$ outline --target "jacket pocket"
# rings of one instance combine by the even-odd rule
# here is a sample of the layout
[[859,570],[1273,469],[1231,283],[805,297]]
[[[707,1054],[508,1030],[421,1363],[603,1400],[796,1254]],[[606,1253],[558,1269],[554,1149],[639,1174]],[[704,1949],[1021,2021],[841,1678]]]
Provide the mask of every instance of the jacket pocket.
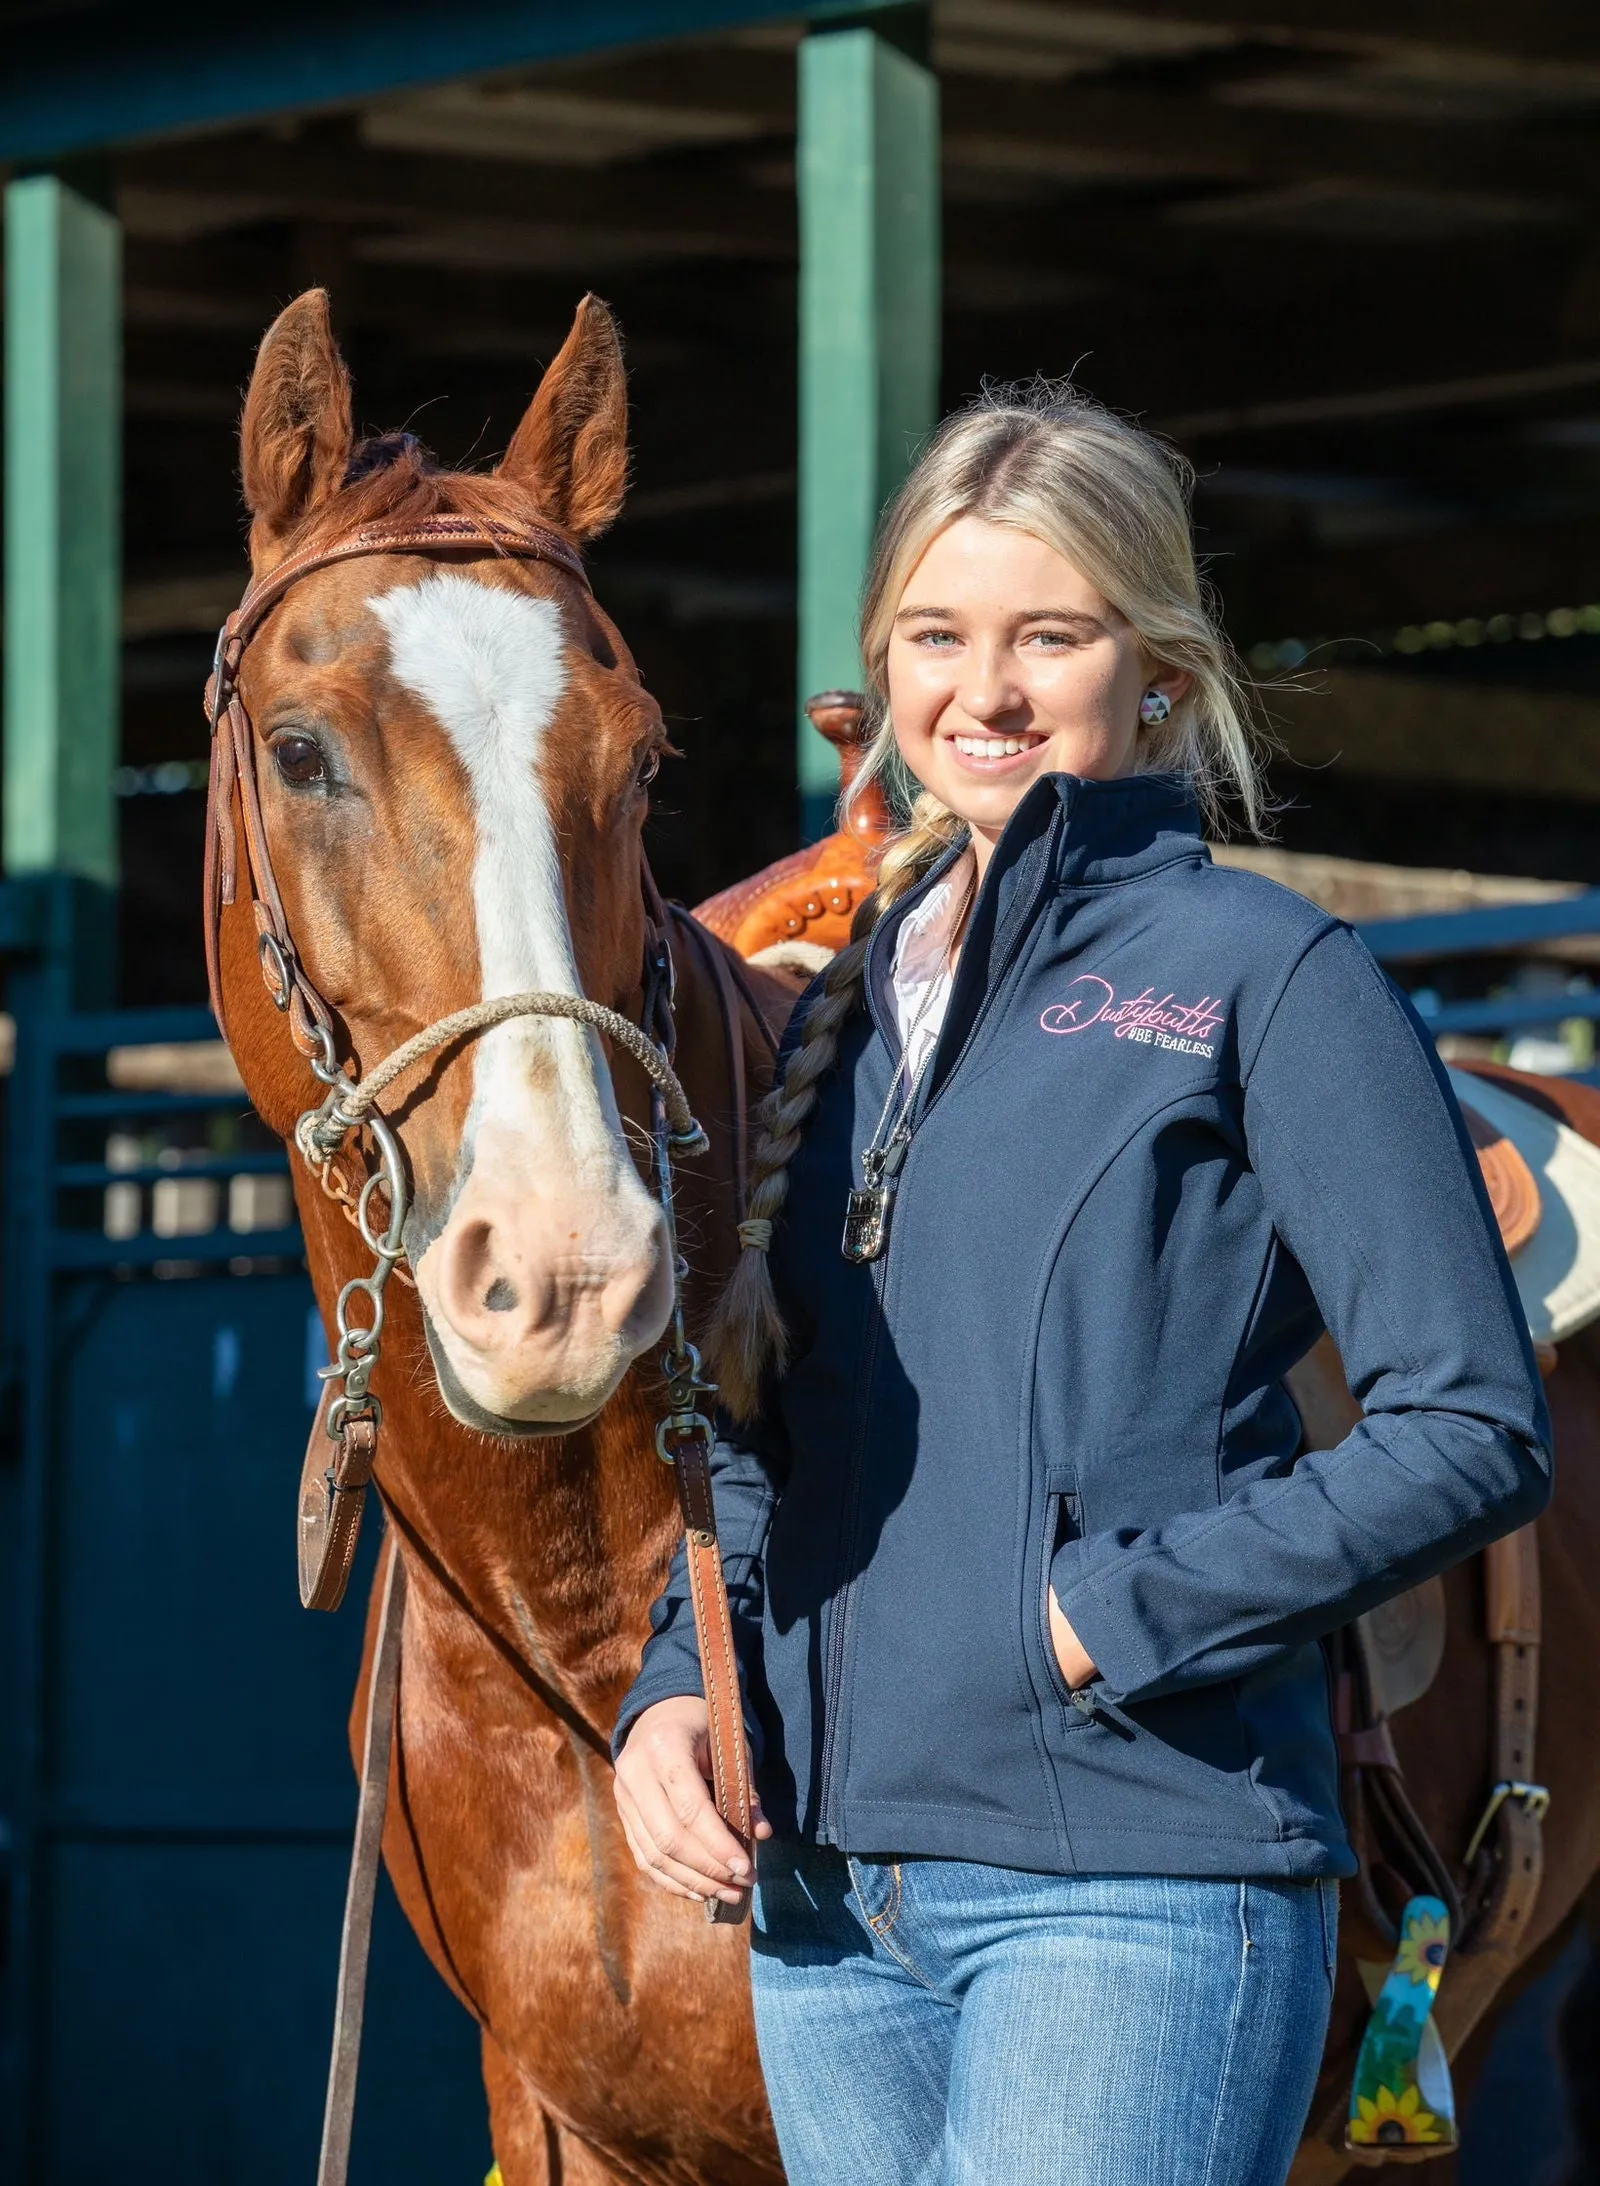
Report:
[[1040,1637],[1046,1672],[1056,1698],[1064,1704],[1069,1724],[1080,1726],[1086,1720],[1061,1669],[1054,1645],[1049,1608],[1051,1569],[1055,1552],[1064,1542],[1077,1537],[1079,1530],[1079,1499],[1074,1491],[1060,1490],[1047,1493],[1042,1534],[1042,1554],[1036,1590]]

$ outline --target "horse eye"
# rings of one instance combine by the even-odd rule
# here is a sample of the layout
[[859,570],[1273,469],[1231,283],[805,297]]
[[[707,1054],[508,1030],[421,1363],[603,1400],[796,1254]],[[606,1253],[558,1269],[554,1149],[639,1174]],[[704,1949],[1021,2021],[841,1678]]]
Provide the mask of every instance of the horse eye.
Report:
[[281,778],[291,786],[306,786],[325,779],[326,771],[323,754],[317,742],[307,735],[288,734],[276,740],[272,746],[274,759]]
[[659,749],[651,748],[642,758],[637,769],[635,778],[637,786],[644,787],[654,780],[659,771],[661,755]]

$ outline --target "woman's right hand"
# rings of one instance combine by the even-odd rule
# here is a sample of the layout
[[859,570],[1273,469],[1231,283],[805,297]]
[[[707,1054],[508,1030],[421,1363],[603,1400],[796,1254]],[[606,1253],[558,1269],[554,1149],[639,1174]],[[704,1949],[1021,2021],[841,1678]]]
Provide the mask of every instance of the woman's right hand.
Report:
[[[615,1767],[615,1795],[623,1828],[638,1868],[666,1891],[700,1901],[715,1896],[735,1904],[753,1881],[753,1858],[721,1819],[713,1799],[708,1709],[703,1697],[682,1696],[663,1700],[644,1710],[632,1725]],[[755,1839],[766,1839],[773,1833],[751,1794]]]

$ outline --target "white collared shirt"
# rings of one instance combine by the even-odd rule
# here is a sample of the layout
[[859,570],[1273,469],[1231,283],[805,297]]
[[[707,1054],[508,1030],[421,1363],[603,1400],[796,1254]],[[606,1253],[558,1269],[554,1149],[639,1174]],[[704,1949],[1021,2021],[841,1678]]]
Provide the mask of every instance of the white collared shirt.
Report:
[[891,977],[897,1022],[904,1048],[905,1083],[913,1083],[938,1038],[949,1003],[954,974],[951,947],[954,930],[968,902],[971,885],[971,849],[903,922],[897,935]]

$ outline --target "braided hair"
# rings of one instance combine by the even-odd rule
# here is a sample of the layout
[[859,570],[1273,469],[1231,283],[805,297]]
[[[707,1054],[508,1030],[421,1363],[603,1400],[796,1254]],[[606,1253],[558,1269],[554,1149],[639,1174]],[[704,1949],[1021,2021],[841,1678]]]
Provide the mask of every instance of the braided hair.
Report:
[[821,1084],[835,1065],[841,1031],[862,1000],[867,953],[873,927],[893,903],[913,888],[964,829],[938,800],[925,793],[914,804],[909,825],[892,839],[882,854],[877,887],[857,915],[849,944],[830,962],[783,1073],[760,1107],[746,1219],[739,1227],[743,1249],[711,1322],[707,1343],[726,1409],[737,1419],[748,1420],[758,1411],[766,1378],[787,1364],[788,1338],[771,1279],[766,1250],[788,1195],[788,1170],[815,1108]]

